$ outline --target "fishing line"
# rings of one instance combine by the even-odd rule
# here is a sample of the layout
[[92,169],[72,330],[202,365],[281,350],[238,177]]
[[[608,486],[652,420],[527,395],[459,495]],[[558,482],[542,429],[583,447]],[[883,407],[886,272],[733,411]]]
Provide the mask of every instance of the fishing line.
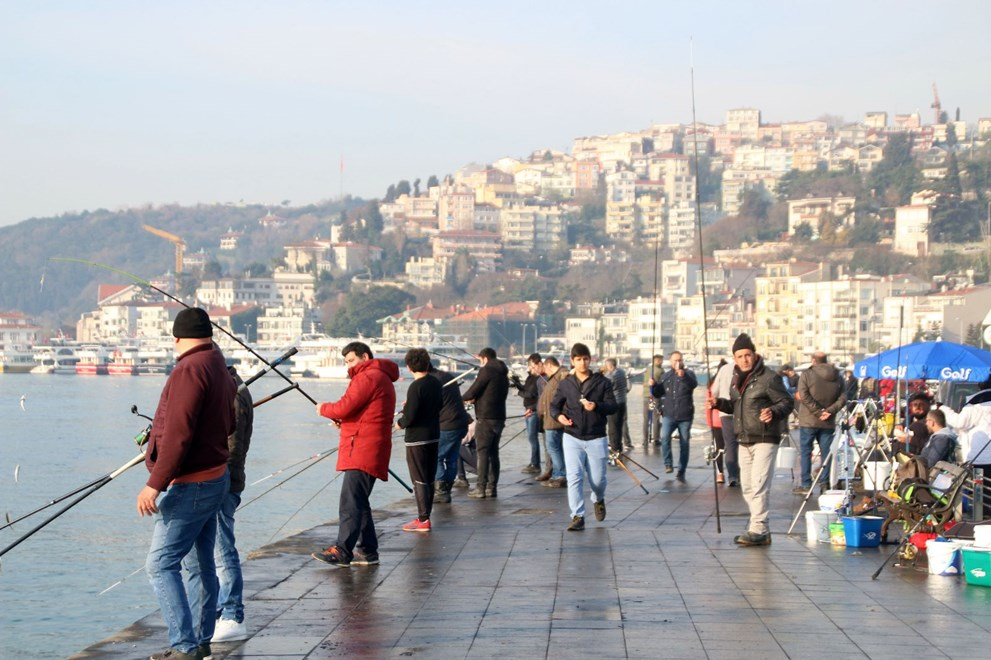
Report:
[[337,451],[336,447],[335,449],[321,455],[306,466],[291,475],[254,498],[243,504],[239,507],[239,511],[245,508],[262,497],[274,490],[280,487],[287,482],[315,465],[326,458],[333,453]]
[[267,544],[272,542],[275,538],[289,523],[294,518],[311,502],[343,474],[343,471],[339,472],[300,506],[286,521],[283,525],[278,528],[268,540]]

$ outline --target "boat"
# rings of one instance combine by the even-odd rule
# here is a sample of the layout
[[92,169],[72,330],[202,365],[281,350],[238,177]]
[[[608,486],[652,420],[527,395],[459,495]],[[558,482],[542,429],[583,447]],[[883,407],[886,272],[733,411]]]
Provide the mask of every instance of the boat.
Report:
[[73,348],[69,346],[35,346],[34,359],[37,365],[32,368],[30,374],[74,374],[78,359]]
[[107,365],[107,374],[115,376],[132,376],[137,374],[137,349],[132,347],[127,347],[114,350]]
[[137,352],[136,375],[168,375],[172,370],[175,364],[173,352],[164,348],[157,348],[141,346]]
[[300,336],[299,342],[299,350],[292,358],[290,372],[293,376],[326,379],[347,379],[347,366],[341,351],[347,344],[355,340],[348,338],[337,338],[319,333],[308,333]]
[[105,347],[96,345],[84,345],[79,348],[77,352],[78,361],[75,367],[75,371],[77,375],[105,375],[108,373],[109,353]]
[[10,346],[0,349],[0,373],[29,373],[37,364],[35,360],[33,351],[21,346]]

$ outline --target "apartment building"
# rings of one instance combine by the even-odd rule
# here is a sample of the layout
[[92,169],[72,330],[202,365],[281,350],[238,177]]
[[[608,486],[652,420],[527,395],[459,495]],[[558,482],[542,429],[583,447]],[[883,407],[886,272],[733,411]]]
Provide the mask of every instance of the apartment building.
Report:
[[478,272],[483,273],[495,273],[502,260],[502,244],[500,234],[491,232],[471,231],[450,231],[440,233],[432,238],[433,258],[447,265],[459,250],[465,250],[475,260]]
[[913,204],[905,206],[896,207],[893,251],[913,257],[929,255],[929,227],[932,217],[932,207],[928,204]]
[[855,215],[853,211],[856,201],[854,196],[834,196],[830,197],[816,198],[810,197],[788,201],[788,234],[793,236],[800,225],[805,224],[811,228],[813,237],[818,238],[820,225],[824,215],[829,214],[842,220],[844,226],[852,226],[855,222]]
[[891,295],[892,285],[891,279],[866,275],[860,275],[853,277],[844,277],[833,280],[799,283],[798,290],[802,305],[797,312],[800,317],[801,353],[798,363],[807,363],[812,353],[819,350],[826,352],[834,363],[851,364],[876,349],[878,337],[874,327],[882,316],[884,299]]
[[765,264],[765,274],[756,278],[755,336],[754,340],[764,358],[774,362],[796,364],[802,357],[805,348],[800,343],[802,325],[800,315],[796,312],[802,308],[803,300],[800,288],[801,283],[823,281],[827,275],[825,265],[789,260]]

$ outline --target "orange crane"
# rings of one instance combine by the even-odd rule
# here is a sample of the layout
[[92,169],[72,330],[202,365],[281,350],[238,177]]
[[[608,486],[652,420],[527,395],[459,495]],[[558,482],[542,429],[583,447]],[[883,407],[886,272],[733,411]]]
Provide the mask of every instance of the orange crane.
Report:
[[942,123],[942,109],[940,100],[938,94],[937,86],[935,82],[933,82],[932,87],[934,100],[930,107],[934,109],[934,125]]
[[183,259],[185,243],[179,236],[146,224],[142,225],[143,229],[155,235],[165,239],[171,242],[175,245],[175,271],[176,275],[181,274],[183,269]]

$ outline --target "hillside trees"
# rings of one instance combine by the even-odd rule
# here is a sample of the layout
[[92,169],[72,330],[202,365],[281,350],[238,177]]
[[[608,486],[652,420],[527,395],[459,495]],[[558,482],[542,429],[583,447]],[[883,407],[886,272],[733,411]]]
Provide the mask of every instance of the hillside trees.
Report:
[[381,328],[375,321],[396,312],[416,302],[415,296],[394,287],[372,286],[366,289],[354,286],[344,298],[344,302],[329,321],[325,320],[325,325],[332,336],[362,336],[376,337],[381,334]]

